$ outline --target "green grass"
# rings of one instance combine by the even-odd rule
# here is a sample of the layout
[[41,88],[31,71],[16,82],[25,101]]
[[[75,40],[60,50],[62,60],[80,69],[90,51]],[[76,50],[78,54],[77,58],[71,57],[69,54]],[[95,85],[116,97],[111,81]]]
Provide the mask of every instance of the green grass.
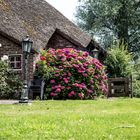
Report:
[[140,99],[130,99],[104,99],[95,101],[93,100],[83,101],[77,100],[71,101],[73,100],[61,101],[42,101],[44,102],[36,101],[31,104],[33,105],[22,105],[18,104],[12,105],[0,105],[0,140],[140,140]]

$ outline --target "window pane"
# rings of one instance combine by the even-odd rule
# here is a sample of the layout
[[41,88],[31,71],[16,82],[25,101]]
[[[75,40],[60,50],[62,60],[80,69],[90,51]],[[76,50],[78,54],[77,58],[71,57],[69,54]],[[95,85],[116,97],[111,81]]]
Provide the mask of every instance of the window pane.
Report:
[[17,62],[19,63],[16,63],[16,69],[21,69],[21,62]]
[[14,57],[12,56],[10,56],[10,61],[14,61]]
[[10,63],[10,67],[14,69],[14,63]]
[[16,59],[16,61],[21,61],[21,56],[17,56]]

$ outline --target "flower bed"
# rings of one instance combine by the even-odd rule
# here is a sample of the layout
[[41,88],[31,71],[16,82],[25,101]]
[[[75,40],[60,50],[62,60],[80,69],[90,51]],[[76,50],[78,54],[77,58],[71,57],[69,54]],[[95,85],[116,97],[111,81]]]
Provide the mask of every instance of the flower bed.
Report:
[[47,50],[42,50],[40,54],[40,58],[37,63],[36,69],[36,73],[37,75],[45,78],[46,82],[46,93],[47,98],[64,99],[92,99],[96,96],[98,96],[102,94],[106,95],[108,89],[107,88],[107,79],[106,74],[105,74],[103,65],[96,59],[91,57],[87,52],[82,51],[70,48],[65,48],[63,49],[56,49],[58,50],[50,49],[46,51]]

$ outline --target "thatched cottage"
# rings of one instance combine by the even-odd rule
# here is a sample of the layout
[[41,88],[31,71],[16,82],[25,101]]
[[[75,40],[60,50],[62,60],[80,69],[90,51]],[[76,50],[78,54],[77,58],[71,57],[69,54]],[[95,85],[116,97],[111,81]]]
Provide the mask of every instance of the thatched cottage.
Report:
[[[28,34],[33,41],[33,46],[34,50],[39,50],[45,48],[56,48],[73,47],[73,48],[85,50],[86,47],[91,49],[95,47],[96,46],[101,49],[91,38],[91,37],[84,32],[78,27],[73,23],[70,21],[65,17],[58,11],[44,0],[0,0],[0,58],[4,55],[8,55],[11,67],[13,69],[22,76],[23,74],[23,58],[21,44],[21,40]],[[29,64],[30,70],[29,77],[32,78],[33,72],[33,67],[34,67],[33,63],[35,60],[37,55],[33,53],[30,56],[30,66]]]

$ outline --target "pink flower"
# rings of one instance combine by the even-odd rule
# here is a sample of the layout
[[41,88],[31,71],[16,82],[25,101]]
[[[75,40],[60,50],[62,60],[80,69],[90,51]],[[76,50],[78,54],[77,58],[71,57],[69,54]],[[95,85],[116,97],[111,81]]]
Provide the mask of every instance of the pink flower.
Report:
[[71,96],[75,95],[75,93],[76,92],[72,91],[68,94],[68,97],[73,97]]
[[69,76],[73,75],[69,72],[68,71],[68,76]]
[[88,52],[84,52],[83,56],[87,57],[89,54]]
[[53,97],[57,95],[57,94],[52,92],[52,93],[49,95]]
[[73,64],[73,67],[78,68],[79,68],[79,66],[75,64]]
[[95,82],[92,80],[90,80],[90,83],[93,84]]
[[53,86],[52,86],[52,90],[57,89]]
[[61,60],[62,60],[63,62],[67,59],[63,57]]
[[50,82],[51,84],[55,83],[55,80],[51,80]]
[[73,85],[77,87],[78,87],[78,83],[74,83]]
[[88,73],[92,71],[91,70],[89,67],[87,70]]
[[89,76],[88,75],[84,73],[83,76],[85,77]]
[[60,53],[64,50],[61,49],[57,49],[56,52]]
[[[54,72],[59,73],[60,73],[60,70],[57,70]],[[62,69],[62,66],[61,67]]]
[[86,67],[89,65],[86,63],[84,63],[83,66]]
[[70,85],[69,87],[68,85],[67,89],[71,89]]
[[57,87],[56,92],[61,92],[61,90],[62,89],[58,88]]
[[93,91],[89,89],[87,89],[88,94],[89,93],[92,93]]
[[96,79],[99,79],[99,75],[94,75],[95,80]]
[[78,73],[84,73],[85,71],[81,69],[78,69]]
[[82,93],[78,93],[79,98],[82,99],[84,98],[84,94]]
[[63,72],[63,76],[66,76],[68,74],[64,73]]
[[66,55],[66,57],[69,61],[72,57],[68,55],[67,57]]
[[60,75],[58,74],[53,75],[57,77]]
[[65,89],[65,86],[61,86],[61,89]]
[[76,57],[77,57],[77,53],[75,53],[71,56]]
[[101,77],[104,79],[102,80],[106,80],[107,78],[107,76],[105,75]]
[[78,56],[79,61],[80,60],[82,60],[84,59],[80,56]]
[[94,63],[98,70],[99,68],[101,70],[103,66],[99,61],[98,59],[94,58],[93,59],[93,65]]
[[73,95],[76,93],[73,91],[69,92]]
[[67,78],[63,78],[64,82],[67,83],[68,83],[68,82]]
[[68,95],[69,98],[73,96],[72,95],[70,92]]
[[57,87],[59,87],[60,89],[61,85],[59,83]]

